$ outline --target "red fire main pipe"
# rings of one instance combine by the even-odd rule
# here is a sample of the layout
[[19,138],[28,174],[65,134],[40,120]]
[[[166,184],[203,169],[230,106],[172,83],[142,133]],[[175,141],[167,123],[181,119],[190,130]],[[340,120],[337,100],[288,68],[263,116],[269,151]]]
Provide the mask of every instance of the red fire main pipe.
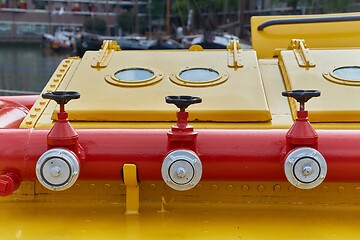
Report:
[[[199,134],[197,143],[199,156],[202,162],[203,168],[202,180],[229,180],[258,181],[286,181],[283,168],[283,152],[286,142],[286,130],[198,130]],[[140,180],[161,180],[161,164],[167,152],[167,130],[104,130],[78,130],[79,136],[79,141],[85,152],[86,158],[81,164],[80,179],[89,179],[98,180],[102,179],[113,180],[121,178],[121,170],[124,163],[133,163],[137,165]],[[0,173],[14,173],[22,180],[36,180],[35,166],[38,159],[47,149],[47,130],[19,129],[1,129],[0,134]],[[324,130],[318,131],[319,137],[319,150],[326,159],[328,167],[328,173],[325,181],[360,181],[360,131],[349,131]]]

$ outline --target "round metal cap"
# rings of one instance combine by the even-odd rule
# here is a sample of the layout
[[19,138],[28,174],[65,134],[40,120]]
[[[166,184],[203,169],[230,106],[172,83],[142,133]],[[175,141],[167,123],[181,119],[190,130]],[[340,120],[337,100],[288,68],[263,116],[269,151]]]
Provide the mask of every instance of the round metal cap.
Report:
[[60,191],[65,190],[71,187],[76,181],[78,177],[80,170],[79,162],[77,156],[71,151],[64,149],[59,148],[55,148],[45,152],[39,159],[36,165],[36,174],[39,181],[44,187],[50,190],[56,191]]
[[176,150],[169,153],[164,159],[161,170],[163,178],[167,185],[172,188],[179,191],[183,191],[188,190],[196,186],[199,182],[201,178],[202,174],[202,165],[200,160],[197,154],[192,151],[188,150]]
[[299,148],[292,151],[288,154],[285,160],[284,166],[285,174],[289,182],[296,187],[302,189],[310,189],[314,188],[322,183],[326,176],[327,172],[327,166],[326,162],[324,158],[319,151],[312,148],[305,148]]

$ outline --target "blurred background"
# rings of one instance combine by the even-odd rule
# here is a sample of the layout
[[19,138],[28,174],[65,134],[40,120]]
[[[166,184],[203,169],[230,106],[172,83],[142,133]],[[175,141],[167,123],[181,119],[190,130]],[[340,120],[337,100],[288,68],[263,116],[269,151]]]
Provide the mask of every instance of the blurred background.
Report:
[[104,39],[112,39],[117,41],[123,50],[170,49],[180,49],[187,48],[193,44],[199,44],[206,48],[224,49],[231,39],[239,39],[243,48],[251,48],[250,23],[250,17],[258,15],[295,15],[329,13],[354,12],[360,11],[360,0],[187,0],[79,0],[75,1],[53,0],[0,0],[0,95],[13,95],[40,92],[62,59],[71,56],[82,56],[86,50],[99,50]]

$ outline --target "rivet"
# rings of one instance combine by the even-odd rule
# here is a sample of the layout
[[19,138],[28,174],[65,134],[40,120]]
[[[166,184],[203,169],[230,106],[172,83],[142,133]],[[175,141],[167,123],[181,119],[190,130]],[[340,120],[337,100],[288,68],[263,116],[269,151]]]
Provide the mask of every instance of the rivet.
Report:
[[68,59],[65,60],[66,63],[70,63],[70,60]]
[[215,191],[218,189],[218,186],[216,185],[212,185],[211,188],[214,192]]
[[53,91],[52,89],[48,89],[47,92],[49,92],[49,93]]
[[32,122],[31,120],[27,120],[26,123],[27,124],[29,125],[33,123]]
[[338,188],[338,192],[341,193],[342,193],[346,190],[345,189],[343,186],[339,186]]
[[107,183],[105,184],[104,185],[104,189],[106,190],[110,190],[111,186],[111,185]]
[[65,69],[60,69],[60,72],[65,72]]
[[53,88],[57,86],[54,84],[50,84],[50,88],[51,87]]
[[154,191],[155,189],[156,191],[156,184],[150,184],[149,186],[150,190]]
[[259,192],[263,192],[265,189],[266,188],[262,185],[259,185],[257,189]]
[[36,106],[34,110],[37,111],[41,111],[41,108],[37,107]]
[[62,74],[56,74],[57,77],[62,77]]
[[323,186],[322,189],[323,192],[328,192],[328,190],[329,190],[327,186]]
[[59,82],[61,80],[57,78],[56,78],[52,80],[55,82]]
[[34,118],[38,115],[33,113],[32,113],[31,112],[30,117]]
[[202,191],[202,185],[200,184],[199,183],[196,187],[196,189],[200,191],[201,189]]
[[234,187],[232,185],[228,185],[227,187],[227,191],[230,191],[228,192],[233,191]]
[[77,183],[74,185],[74,189],[76,190],[80,190],[80,185],[81,184]]
[[293,186],[289,186],[288,190],[291,192],[297,191],[295,190],[297,189]]
[[281,186],[277,184],[277,185],[274,186],[274,191],[278,192],[281,191]]
[[27,191],[33,191],[33,186],[30,182],[28,185],[27,183],[24,187],[24,190]]
[[44,101],[40,101],[39,104],[41,105],[45,105],[46,102]]
[[67,68],[69,66],[66,64],[61,65],[65,68]]
[[249,186],[247,185],[243,185],[242,187],[242,191],[247,192],[249,190]]
[[95,190],[96,189],[96,185],[94,184],[89,184],[89,189],[91,190]]
[[126,187],[125,184],[122,184],[117,187],[121,190],[119,191],[125,191]]

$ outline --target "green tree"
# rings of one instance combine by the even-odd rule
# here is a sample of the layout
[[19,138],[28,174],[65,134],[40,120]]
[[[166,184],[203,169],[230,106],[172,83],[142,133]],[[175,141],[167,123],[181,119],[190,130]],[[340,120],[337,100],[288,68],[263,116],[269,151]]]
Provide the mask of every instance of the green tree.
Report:
[[93,18],[86,20],[83,25],[85,30],[85,31],[98,34],[105,34],[106,30],[106,24],[105,20],[98,18]]
[[120,15],[117,16],[117,23],[118,25],[124,32],[131,33],[133,32],[133,29],[135,29],[135,17],[136,17],[134,13],[129,11],[128,12],[124,12]]
[[355,2],[354,0],[322,0],[320,1],[324,13],[336,13],[347,12],[349,6]]

